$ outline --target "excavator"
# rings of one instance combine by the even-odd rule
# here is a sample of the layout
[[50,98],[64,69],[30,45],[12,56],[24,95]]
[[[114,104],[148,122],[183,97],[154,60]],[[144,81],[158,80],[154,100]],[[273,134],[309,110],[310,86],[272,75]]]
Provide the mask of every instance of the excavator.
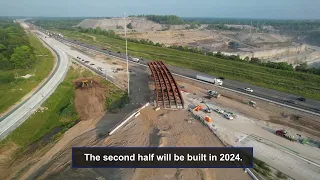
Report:
[[88,87],[92,84],[92,80],[88,80],[86,79],[79,82],[76,82],[77,88],[81,88],[80,87],[82,88],[86,86]]

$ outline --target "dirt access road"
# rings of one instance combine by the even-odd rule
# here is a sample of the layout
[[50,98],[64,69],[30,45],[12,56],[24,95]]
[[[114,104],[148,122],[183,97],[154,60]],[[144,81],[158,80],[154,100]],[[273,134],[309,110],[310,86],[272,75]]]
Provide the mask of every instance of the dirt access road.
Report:
[[[83,146],[83,141],[91,141],[90,146],[139,146],[146,147],[169,146],[177,146],[181,147],[188,146],[222,146],[221,142],[207,129],[201,123],[197,121],[188,122],[189,117],[185,110],[162,110],[156,111],[151,107],[146,107],[137,118],[131,121],[112,136],[95,139],[92,137],[93,133],[89,132],[77,137]],[[199,179],[210,180],[218,180],[222,179],[235,180],[248,180],[251,178],[241,169],[178,169],[174,168],[166,169],[70,169],[70,149],[64,148],[55,158],[53,163],[46,168],[47,177],[43,176],[41,178],[50,179],[72,179],[76,178],[85,179],[93,178],[100,179],[128,179],[132,180],[149,179],[180,179],[195,180]]]
[[[206,108],[205,104],[200,102],[204,100],[211,109],[221,109],[237,113],[235,120],[228,120],[221,114],[214,112],[210,113],[210,114],[200,111],[196,113],[202,116],[210,116],[212,119],[212,124],[216,130],[215,132],[221,140],[233,146],[238,146],[253,147],[255,157],[265,162],[272,167],[279,170],[295,179],[316,179],[320,172],[320,168],[316,164],[320,164],[320,152],[318,148],[296,142],[292,142],[285,139],[274,134],[274,131],[280,129],[285,129],[300,134],[304,137],[312,137],[316,139],[318,138],[311,134],[281,125],[272,123],[268,121],[270,116],[277,116],[273,113],[271,113],[263,109],[263,106],[259,104],[259,108],[257,109],[225,97],[210,100],[201,98],[205,95],[206,90],[200,88],[192,85],[180,82],[179,84],[185,86],[184,89],[191,93],[182,93],[187,107],[193,108],[197,105],[201,105]],[[316,163],[314,164],[307,160],[303,160],[304,157]]]

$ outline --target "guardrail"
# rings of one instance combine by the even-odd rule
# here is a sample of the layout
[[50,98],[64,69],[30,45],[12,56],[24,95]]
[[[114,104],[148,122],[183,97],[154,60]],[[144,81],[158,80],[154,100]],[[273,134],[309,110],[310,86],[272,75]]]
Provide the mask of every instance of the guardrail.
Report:
[[57,63],[56,63],[54,68],[52,72],[46,79],[30,96],[29,94],[29,97],[19,104],[17,105],[4,115],[0,117],[0,122],[2,121],[6,118],[16,110],[19,108],[25,103],[35,94],[41,90],[49,81],[53,76],[58,69],[58,68],[60,64],[60,57],[59,55],[50,45],[40,38],[42,42],[43,42],[56,53],[58,58],[57,59]]
[[[268,102],[283,106],[289,108],[294,109],[300,111],[318,116],[320,116],[320,113],[318,113],[300,108],[299,108],[275,101],[264,98],[254,95],[239,91],[229,88],[221,86],[215,86],[219,88],[220,88],[234,92],[251,97]],[[79,44],[76,44],[67,40],[59,39],[59,40],[64,42],[67,43],[74,44],[90,50],[96,52],[106,54],[111,57],[113,57],[121,60],[125,60],[125,59],[109,54],[104,52],[95,50]],[[204,84],[213,85],[213,84],[198,80],[194,78],[192,78],[175,73],[172,73],[173,75],[180,76],[180,77],[196,81]],[[147,67],[149,66],[139,63],[130,61],[130,63],[132,63]]]
[[[43,42],[57,54],[58,60],[57,64],[53,72],[41,86],[29,97],[24,101],[17,106],[8,113],[5,116],[1,117],[0,122],[9,116],[15,111],[23,105],[29,100],[46,85],[49,81],[54,75],[60,65],[61,59],[60,55],[59,54],[55,49],[42,39],[40,38],[42,42]],[[0,140],[3,139],[11,132],[19,126],[32,115],[33,112],[29,111],[27,111],[21,118],[9,127],[2,132],[1,132],[0,136]],[[67,73],[67,72],[68,71],[64,72],[61,78],[58,82],[39,102],[39,103],[34,106],[33,109],[36,108],[40,107],[41,104],[48,99],[48,98],[55,90],[63,80]]]
[[[196,114],[192,111],[191,112],[195,117],[197,120],[199,116],[199,120],[212,131],[213,135],[214,133],[215,135],[219,140],[225,147],[235,147],[233,146],[228,144],[222,140],[220,138],[216,132],[214,131],[217,131],[200,116]],[[255,180],[259,180],[255,174],[248,168],[245,168],[244,171],[249,174],[250,177]]]

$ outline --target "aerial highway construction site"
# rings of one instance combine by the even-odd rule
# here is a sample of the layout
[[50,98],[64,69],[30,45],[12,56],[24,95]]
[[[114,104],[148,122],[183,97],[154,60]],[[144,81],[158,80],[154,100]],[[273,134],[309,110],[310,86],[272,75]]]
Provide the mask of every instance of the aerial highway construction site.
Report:
[[[214,77],[189,70],[167,65],[161,60],[151,61],[135,57],[128,57],[128,70],[125,56],[102,47],[93,46],[77,42],[34,26],[32,32],[56,50],[69,56],[63,58],[69,61],[67,66],[80,71],[88,70],[100,77],[107,80],[123,91],[127,91],[129,83],[129,95],[130,101],[124,107],[108,111],[104,110],[103,105],[108,97],[104,97],[103,93],[109,90],[95,79],[81,78],[74,81],[75,91],[75,106],[80,120],[44,152],[29,152],[28,157],[22,157],[19,161],[11,163],[9,173],[5,174],[5,178],[13,178],[13,173],[25,169],[20,175],[20,179],[73,179],[77,178],[94,179],[114,179],[156,179],[160,173],[166,180],[176,177],[193,180],[198,179],[226,179],[231,180],[256,179],[277,179],[277,174],[282,173],[285,177],[295,179],[318,179],[320,172],[320,114],[309,110],[276,101],[269,97],[259,96],[254,94],[257,89],[253,86],[244,87],[238,91],[231,88],[232,81],[224,80],[224,78]],[[206,147],[254,147],[254,157],[265,164],[260,166],[258,162],[253,169],[235,169],[231,168],[221,169],[131,169],[72,169],[70,165],[71,161],[71,153],[70,148],[74,146],[104,146],[179,147],[193,146]],[[39,107],[35,113],[40,113],[39,109],[44,107]],[[189,74],[193,74],[195,78],[191,78]]]

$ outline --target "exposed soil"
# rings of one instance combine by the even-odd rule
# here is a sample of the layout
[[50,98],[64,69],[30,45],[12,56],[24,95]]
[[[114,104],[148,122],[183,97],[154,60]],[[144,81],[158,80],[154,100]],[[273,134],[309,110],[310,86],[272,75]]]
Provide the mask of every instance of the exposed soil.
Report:
[[[101,85],[94,80],[93,79],[92,84],[88,84],[88,86],[85,85],[84,87],[78,87],[75,91],[75,108],[79,115],[81,121],[92,120],[96,119],[104,114],[105,97],[106,91],[107,93],[107,88]],[[79,82],[80,82],[88,79],[76,79],[78,80],[74,81],[75,85],[77,86]]]
[[[99,84],[94,78],[90,87],[77,88],[75,91],[75,108],[78,114],[81,121],[68,131],[64,135],[62,139],[56,144],[49,143],[51,139],[52,135],[57,133],[55,130],[47,135],[38,142],[33,143],[23,155],[13,160],[13,153],[19,148],[14,144],[8,144],[5,149],[1,149],[0,160],[0,170],[6,170],[4,171],[0,171],[1,173],[0,179],[10,179],[18,176],[24,170],[34,165],[36,165],[31,168],[39,169],[45,162],[49,160],[64,147],[73,139],[84,132],[94,128],[95,122],[104,115],[104,111],[105,95],[108,90],[107,88]],[[85,79],[76,79],[74,83],[81,81]],[[40,145],[47,145],[44,147]]]
[[[146,107],[141,113],[139,117],[125,127],[103,142],[103,146],[139,146],[148,147],[153,146],[184,147],[188,146],[201,147],[219,147],[223,146],[219,139],[213,135],[211,131],[195,120],[191,120],[191,123],[189,122],[190,118],[185,110],[163,110],[155,111],[150,107]],[[157,179],[161,173],[166,179],[188,179],[193,180],[202,179],[206,180],[223,179],[249,179],[243,171],[239,169],[135,169],[131,179]]]
[[201,179],[206,180],[225,179],[232,180],[251,179],[240,169],[164,169],[88,169],[81,171],[70,169],[71,157],[70,147],[74,145],[97,146],[139,146],[146,147],[169,146],[177,146],[181,147],[188,146],[219,147],[223,146],[218,138],[215,137],[210,130],[206,128],[199,122],[194,120],[188,121],[190,118],[185,110],[162,110],[156,111],[151,107],[146,107],[138,117],[111,136],[98,139],[94,139],[93,131],[90,131],[75,138],[57,154],[54,157],[43,169],[37,170],[41,175],[38,179],[69,179],[75,177],[80,177],[79,174],[81,174],[81,179],[91,178],[102,179],[133,179],[137,180],[144,179],[159,179],[160,176],[165,177],[160,179],[187,179],[194,180]]

